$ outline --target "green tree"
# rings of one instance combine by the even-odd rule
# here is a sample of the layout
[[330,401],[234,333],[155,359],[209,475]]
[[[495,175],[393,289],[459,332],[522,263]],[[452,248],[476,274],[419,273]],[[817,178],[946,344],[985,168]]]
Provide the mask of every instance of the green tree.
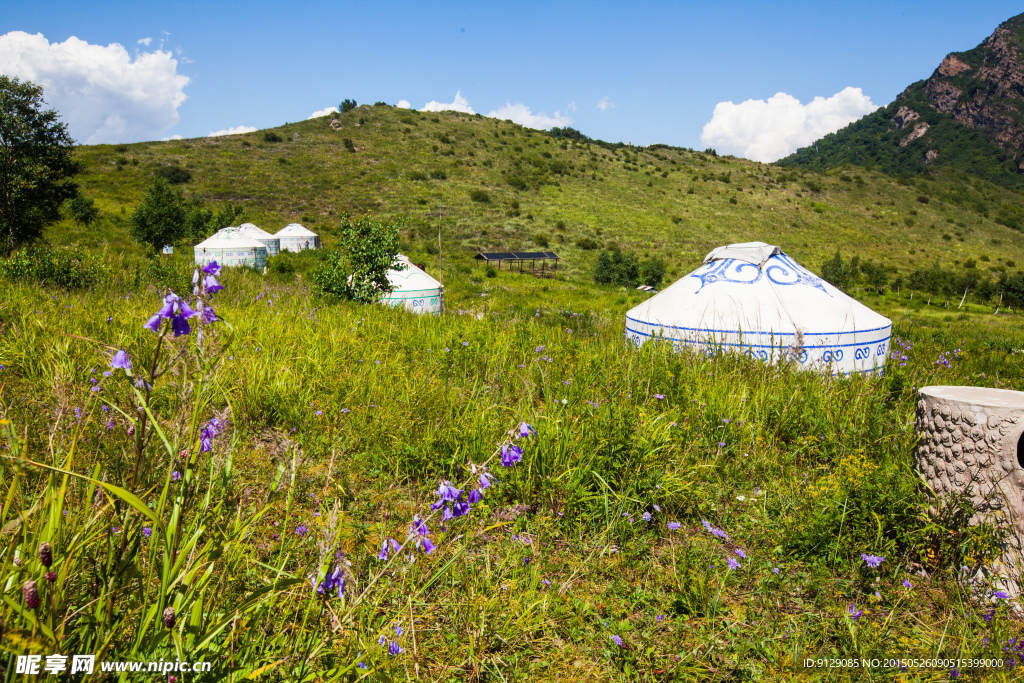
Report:
[[8,254],[19,245],[38,239],[46,225],[60,219],[60,211],[65,201],[77,196],[78,186],[70,179],[81,170],[73,158],[73,141],[55,110],[44,110],[43,89],[33,83],[0,75],[0,231],[1,249]]
[[627,252],[622,252],[620,248],[614,246],[612,250],[601,252],[595,265],[594,280],[600,284],[609,284],[628,287],[635,287],[641,282],[641,266],[636,256]]
[[78,195],[67,201],[67,210],[70,217],[80,224],[88,227],[98,218],[99,210],[95,205],[94,200],[83,195]]
[[392,289],[387,277],[388,270],[402,270],[406,267],[397,261],[400,231],[405,225],[404,221],[381,221],[368,214],[353,223],[346,214],[339,231],[340,249],[327,253],[324,265],[312,274],[313,283],[324,293],[340,295],[365,303],[374,302]]
[[656,288],[660,286],[664,277],[666,268],[665,263],[660,259],[655,258],[644,261],[640,267],[640,281],[644,284],[653,288]]
[[345,99],[339,104],[339,109],[341,113],[345,113],[354,109],[357,105],[356,101],[351,99]]
[[198,242],[220,229],[232,225],[241,213],[241,208],[227,204],[219,212],[208,208],[201,199],[186,196],[166,180],[158,177],[150,185],[142,202],[130,218],[130,234],[136,241],[150,245],[155,252],[166,246],[182,241]]

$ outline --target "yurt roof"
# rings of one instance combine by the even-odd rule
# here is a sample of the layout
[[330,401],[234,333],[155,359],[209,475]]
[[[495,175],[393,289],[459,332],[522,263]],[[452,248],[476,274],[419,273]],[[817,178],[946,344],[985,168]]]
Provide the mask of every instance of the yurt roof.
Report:
[[242,233],[257,238],[271,238],[275,236],[266,231],[265,231],[254,224],[246,222],[237,227]]
[[387,277],[394,291],[404,292],[433,291],[440,289],[441,284],[421,269],[410,262],[408,258],[403,255],[399,254],[396,259],[407,267],[402,270],[388,270]]
[[244,234],[239,228],[231,227],[222,229],[212,236],[197,245],[194,249],[236,249],[259,248],[266,249],[266,245]]
[[659,326],[667,338],[689,340],[726,334],[771,334],[780,338],[776,343],[801,335],[843,334],[855,331],[866,332],[888,328],[891,321],[862,304],[799,265],[777,246],[758,242],[722,246],[709,253],[702,266],[627,312],[626,328],[635,323]]
[[305,228],[301,224],[293,223],[295,224],[290,224],[278,231],[274,236],[281,237],[317,237],[317,234]]

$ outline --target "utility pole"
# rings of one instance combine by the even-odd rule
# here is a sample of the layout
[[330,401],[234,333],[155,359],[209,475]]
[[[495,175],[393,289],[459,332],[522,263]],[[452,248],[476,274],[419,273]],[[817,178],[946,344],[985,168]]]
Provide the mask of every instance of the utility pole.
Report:
[[439,281],[443,289],[443,272],[442,265],[443,261],[442,256],[441,226],[443,207],[443,181],[439,181],[439,190],[440,194],[439,199],[438,243],[439,255]]

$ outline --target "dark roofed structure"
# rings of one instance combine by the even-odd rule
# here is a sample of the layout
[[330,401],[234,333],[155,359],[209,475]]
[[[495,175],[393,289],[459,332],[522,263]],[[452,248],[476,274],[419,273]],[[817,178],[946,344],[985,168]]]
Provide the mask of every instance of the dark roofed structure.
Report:
[[545,271],[547,259],[555,261],[553,269],[557,271],[557,262],[562,259],[554,252],[540,251],[538,252],[480,252],[474,258],[485,263],[497,263],[500,270],[502,262],[511,262],[510,269],[518,262],[520,272],[523,272],[523,263],[526,261],[532,261],[532,270],[536,270],[536,264],[539,260],[542,266],[541,271]]

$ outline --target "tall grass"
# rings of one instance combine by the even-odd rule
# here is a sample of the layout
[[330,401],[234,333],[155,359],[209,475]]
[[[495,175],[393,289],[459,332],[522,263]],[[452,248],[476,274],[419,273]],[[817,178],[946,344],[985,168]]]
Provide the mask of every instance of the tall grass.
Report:
[[[730,356],[710,359],[650,345],[635,350],[623,343],[617,291],[584,295],[572,285],[501,275],[485,284],[452,277],[449,315],[431,317],[316,298],[303,287],[242,271],[225,273],[216,311],[230,324],[162,342],[161,358],[176,358],[148,396],[119,374],[102,377],[113,349],[126,349],[138,368],[153,364],[156,335],[140,326],[159,306],[159,292],[119,280],[75,295],[9,283],[0,304],[0,393],[6,448],[0,461],[0,568],[8,681],[15,654],[92,653],[107,659],[214,661],[213,679],[323,680],[421,678],[669,680],[794,677],[806,657],[972,657],[997,655],[1019,626],[1003,603],[961,581],[960,566],[989,559],[999,538],[954,516],[935,519],[911,466],[915,388],[936,382],[1019,386],[1022,373],[1013,328],[979,315],[946,323],[897,317],[897,334],[912,340],[905,366],[892,361],[884,379],[838,379]],[[426,555],[413,542],[384,562],[376,558],[387,538],[406,543],[413,516],[428,517],[439,481],[473,482],[469,467],[489,460],[499,480],[464,518],[428,521],[438,550]],[[521,420],[536,427],[517,467],[499,468],[494,453]],[[318,597],[312,588],[337,570],[346,580],[342,596]],[[199,430],[216,417],[228,426],[204,452]],[[20,593],[25,580],[36,581],[42,604],[30,610]],[[935,359],[958,345],[964,352],[947,368]],[[52,545],[53,566],[44,567],[37,550],[43,541]],[[879,569],[865,567],[862,552],[886,557]],[[835,671],[828,675],[859,681],[858,671]]]

